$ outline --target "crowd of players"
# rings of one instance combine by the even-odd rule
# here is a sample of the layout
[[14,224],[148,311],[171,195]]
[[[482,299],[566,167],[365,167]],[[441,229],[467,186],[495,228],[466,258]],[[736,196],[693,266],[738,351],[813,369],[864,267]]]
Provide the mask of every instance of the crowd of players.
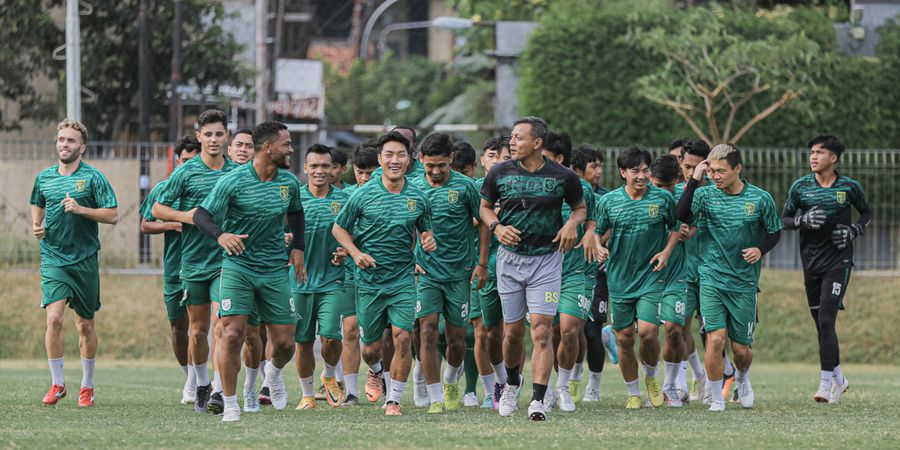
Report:
[[[414,404],[436,415],[465,406],[479,406],[509,417],[518,411],[525,363],[526,333],[530,333],[532,392],[526,415],[532,420],[547,420],[550,411],[575,412],[586,360],[589,378],[581,402],[598,401],[606,356],[619,365],[628,393],[625,408],[678,406],[701,400],[712,411],[723,411],[729,398],[750,409],[755,399],[750,381],[761,259],[778,244],[782,229],[799,229],[806,295],[820,347],[821,379],[815,401],[838,403],[850,384],[841,371],[835,325],[852,269],[852,242],[871,222],[872,214],[859,183],[835,170],[845,147],[834,135],[819,135],[809,142],[810,173],[793,183],[781,214],[769,193],[744,178],[742,153],[736,146],[679,138],[658,158],[636,145],[619,151],[615,162],[624,185],[610,191],[600,185],[604,152],[588,144],[574,148],[568,134],[553,131],[537,116],[519,119],[508,136],[487,140],[479,159],[472,145],[436,131],[418,142],[415,129],[402,126],[354,148],[350,163],[356,184],[343,183],[349,158],[338,150],[317,143],[304,151],[305,186],[288,169],[294,150],[286,125],[270,121],[229,135],[225,112],[209,109],[199,116],[195,136],[184,138],[175,149],[176,170],[153,188],[141,208],[141,232],[164,235],[164,301],[174,354],[185,375],[181,401],[234,422],[240,419],[237,378],[244,366],[243,411],[252,414],[268,403],[279,411],[289,404],[283,370],[294,359],[302,395],[296,410],[315,409],[319,398],[334,407],[354,407],[362,400],[358,377],[361,359],[368,367],[364,388],[365,400],[382,403],[387,416],[399,415],[411,368]],[[52,406],[68,394],[63,377],[63,316],[66,305],[75,311],[83,372],[78,406],[94,405],[93,379],[97,342],[93,316],[100,307],[98,223],[117,223],[116,196],[103,174],[82,160],[88,130],[78,121],[64,120],[57,128],[57,164],[37,174],[31,198],[33,233],[40,240],[42,304],[47,313],[46,345],[52,384],[42,402]],[[698,322],[707,357],[701,362],[690,330]],[[318,393],[314,384],[317,338],[322,365]],[[473,179],[478,158],[486,177]],[[639,385],[639,371],[644,371],[645,398]],[[852,223],[851,206],[860,213]]]

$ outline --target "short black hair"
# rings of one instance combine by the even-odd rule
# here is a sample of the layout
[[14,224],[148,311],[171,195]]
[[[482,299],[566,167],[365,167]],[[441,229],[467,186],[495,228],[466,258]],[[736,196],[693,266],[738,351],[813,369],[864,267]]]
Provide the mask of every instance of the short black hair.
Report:
[[544,143],[542,148],[546,148],[549,133],[549,129],[546,123],[542,118],[534,116],[527,116],[521,118],[514,123],[514,125],[527,124],[531,126],[531,134],[533,138],[541,138]]
[[681,154],[682,158],[686,155],[690,154],[706,159],[710,152],[710,148],[709,144],[702,140],[689,140],[684,142],[682,146],[682,150]]
[[840,158],[845,149],[844,145],[836,135],[832,134],[820,134],[812,138],[807,144],[810,149],[816,145],[820,145],[824,148],[836,154]]
[[409,140],[404,136],[398,132],[392,131],[380,137],[377,142],[377,148],[379,153],[382,151],[385,144],[391,142],[397,142],[402,144],[409,153],[411,144]]
[[499,152],[501,147],[501,139],[497,137],[493,137],[484,142],[483,151],[487,151],[490,150]]
[[214,123],[221,123],[227,130],[227,117],[226,113],[220,110],[216,109],[207,109],[200,114],[198,118],[197,128],[200,129],[206,125]]
[[451,164],[451,168],[461,172],[466,166],[475,166],[476,154],[475,150],[467,141],[456,141],[453,146],[453,160]]
[[670,182],[678,179],[681,174],[680,167],[677,159],[674,155],[668,154],[664,154],[657,157],[652,163],[650,167],[651,173],[652,176],[666,182]]
[[346,166],[348,161],[348,157],[344,151],[337,148],[331,148],[332,163],[342,166]]
[[636,145],[634,145],[621,150],[616,160],[617,166],[620,169],[628,169],[639,168],[642,164],[646,164],[649,167],[652,163],[652,156],[648,151]]
[[413,142],[417,142],[417,135],[416,131],[412,126],[404,125],[396,125],[391,131],[393,132],[398,130],[399,129],[409,130],[411,132],[412,136],[412,141],[410,144]]
[[353,157],[353,165],[357,168],[364,170],[373,169],[379,165],[378,160],[378,149],[374,146],[367,146],[363,143],[355,147]]
[[571,168],[583,172],[586,170],[588,164],[595,162],[601,162],[602,164],[603,158],[602,153],[594,146],[587,144],[582,144],[573,150],[571,161]]
[[558,156],[562,154],[563,158],[562,165],[568,167],[570,163],[572,151],[572,146],[571,137],[567,134],[563,132],[551,132],[546,139],[543,148]]
[[333,157],[333,149],[327,145],[321,144],[313,144],[307,149],[306,154],[307,156],[311,153],[322,154],[329,154]]
[[454,151],[454,144],[453,139],[450,134],[442,132],[432,132],[425,137],[420,145],[420,151],[423,156],[445,156],[450,157]]
[[680,147],[683,148],[690,140],[689,138],[683,137],[681,138],[677,138],[675,139],[669,144],[668,149],[670,151]]
[[254,145],[260,148],[265,144],[273,141],[279,137],[280,131],[288,129],[286,125],[280,122],[274,121],[269,121],[258,124],[252,132],[252,138]]
[[180,157],[181,153],[185,150],[189,152],[198,152],[201,150],[201,146],[198,140],[194,137],[189,135],[183,137],[178,143],[175,148],[175,155]]
[[235,132],[235,136],[238,134],[247,134],[252,136],[253,132],[253,130],[249,128],[242,128]]

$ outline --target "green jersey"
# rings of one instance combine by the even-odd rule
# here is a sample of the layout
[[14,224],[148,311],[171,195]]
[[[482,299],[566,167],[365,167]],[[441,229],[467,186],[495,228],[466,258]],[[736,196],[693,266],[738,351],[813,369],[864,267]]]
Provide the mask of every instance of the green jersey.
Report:
[[[500,242],[493,233],[490,233],[489,253],[488,264],[488,280],[496,280],[496,261],[497,251],[500,246]],[[484,178],[475,179],[476,188],[480,191],[482,188],[484,182]],[[499,211],[496,207],[494,211]],[[476,237],[475,242],[479,241]]]
[[[344,263],[344,279],[346,285],[348,283],[353,284],[355,281],[355,274],[356,266],[354,261],[351,257],[347,256]],[[349,197],[360,187],[359,183],[354,185],[350,185],[343,189],[343,192],[347,194],[347,198],[349,201]],[[353,230],[346,230],[352,235],[353,235]]]
[[477,234],[473,225],[473,218],[479,219],[480,196],[473,180],[462,174],[451,170],[448,178],[442,186],[434,187],[429,183],[424,174],[416,178],[408,177],[410,182],[420,188],[430,200],[433,230],[438,249],[435,253],[422,250],[421,243],[417,241],[415,253],[416,261],[423,269],[427,278],[443,281],[456,281],[470,278],[473,269],[472,261],[476,252],[473,243],[477,241]]
[[724,291],[750,293],[756,293],[762,261],[751,265],[745,261],[742,253],[743,249],[759,247],[765,235],[780,231],[783,227],[773,199],[769,193],[745,181],[743,190],[735,195],[728,194],[714,185],[708,185],[697,189],[694,194],[692,205],[692,216],[702,218],[704,227],[708,230],[708,239],[704,246],[699,273],[701,283]]
[[[701,258],[705,249],[705,245],[708,239],[708,231],[703,223],[704,219],[702,215],[693,217],[691,225],[698,229],[692,238],[684,242],[682,251],[684,255],[683,272],[683,276],[686,282],[695,282],[699,281],[699,268],[702,261]],[[675,196],[676,202],[681,199],[686,183],[683,182],[676,185],[675,190]]]
[[[249,236],[243,241],[245,249],[240,255],[234,256],[225,255],[222,264],[222,268],[262,275],[273,274],[283,270],[288,260],[288,255],[285,250],[284,235],[286,214],[302,211],[299,180],[289,171],[279,168],[271,181],[261,181],[252,163],[246,164],[235,169],[219,179],[207,197],[200,206],[206,210],[214,217],[224,217],[222,230],[229,233]],[[216,253],[225,254],[220,247]]]
[[[216,183],[226,174],[240,166],[226,158],[221,170],[213,170],[208,167],[200,155],[189,160],[173,171],[164,189],[159,195],[157,202],[163,205],[182,211],[188,211],[201,205]],[[182,231],[182,253],[181,270],[182,278],[190,281],[194,274],[199,272],[218,271],[221,266],[223,253],[216,240],[200,231],[196,226],[189,224],[183,224]]]
[[640,199],[634,201],[627,193],[624,186],[610,192],[602,197],[599,204],[597,234],[602,236],[607,230],[611,230],[608,246],[610,252],[607,264],[609,296],[622,299],[635,298],[651,293],[663,291],[663,279],[660,272],[654,272],[651,263],[652,258],[664,249],[668,241],[669,232],[676,228],[675,203],[671,193],[651,185]]
[[[181,233],[174,231],[165,231],[164,236],[163,265],[164,278],[178,278],[181,264],[182,253],[181,252]],[[152,215],[152,207],[158,199],[160,193],[164,190],[168,180],[162,180],[153,187],[145,199],[140,208],[140,213],[143,218],[149,222],[158,220]],[[178,203],[176,200],[174,209],[178,209]]]
[[[587,262],[585,270],[586,282],[590,288],[595,285],[598,270],[602,264],[598,261]],[[597,220],[596,217],[599,213],[599,208],[600,198],[611,191],[601,186],[599,186],[593,189],[595,202],[595,216],[594,220]]]
[[336,218],[350,196],[346,191],[339,189],[332,185],[324,198],[315,197],[309,190],[309,185],[301,187],[300,196],[302,201],[305,218],[304,237],[304,258],[308,277],[306,282],[300,286],[292,276],[292,292],[299,293],[321,293],[339,290],[343,289],[344,267],[331,264],[333,253],[339,245],[331,232]]
[[406,180],[400,192],[396,194],[390,192],[384,187],[381,177],[373,178],[368,182],[355,190],[338,216],[335,222],[351,234],[359,250],[371,256],[375,261],[376,266],[364,270],[356,269],[355,276],[357,286],[365,288],[378,289],[407,285],[411,286],[415,284],[413,249],[418,233],[431,230],[431,209],[429,200],[423,191]]
[[72,213],[65,213],[61,202],[68,196],[76,200],[79,205],[90,208],[117,208],[117,201],[113,190],[105,176],[95,168],[82,161],[72,174],[65,176],[58,174],[58,164],[41,171],[36,177],[30,199],[30,204],[45,209],[45,236],[40,242],[41,266],[58,267],[76,264],[96,254],[100,248],[97,222],[86,217]]
[[[573,248],[565,254],[562,267],[562,274],[563,280],[572,277],[584,277],[588,266],[584,259],[584,248]],[[587,211],[585,221],[596,221],[596,204],[593,190],[590,184],[583,180],[580,180]],[[568,204],[563,204],[562,210],[563,222],[568,220],[572,211]],[[578,244],[584,236],[585,229],[584,222],[578,226]]]

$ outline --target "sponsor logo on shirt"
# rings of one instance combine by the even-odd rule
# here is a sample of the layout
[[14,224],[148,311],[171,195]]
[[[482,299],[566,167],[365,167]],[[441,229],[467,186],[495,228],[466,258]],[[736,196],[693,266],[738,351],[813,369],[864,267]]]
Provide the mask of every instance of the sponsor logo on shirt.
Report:
[[659,213],[659,205],[654,204],[650,204],[648,208],[648,214],[650,218],[654,218],[658,217]]
[[75,188],[76,192],[81,192],[85,190],[86,186],[86,180],[82,179],[77,179],[79,180],[75,180]]
[[753,203],[745,203],[744,206],[745,215],[752,215],[755,213],[756,209],[756,205]]
[[838,191],[837,193],[836,191],[836,200],[838,204],[844,204],[846,201],[846,192],[842,191]]

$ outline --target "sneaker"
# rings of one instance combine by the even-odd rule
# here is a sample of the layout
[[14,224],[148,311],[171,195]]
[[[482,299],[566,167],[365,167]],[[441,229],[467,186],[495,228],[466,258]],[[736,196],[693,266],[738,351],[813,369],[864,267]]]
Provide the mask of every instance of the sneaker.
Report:
[[372,403],[376,402],[381,397],[383,393],[382,389],[384,382],[383,372],[380,371],[376,373],[369,369],[365,386],[365,391],[367,400]]
[[584,396],[581,401],[584,402],[595,402],[600,400],[600,391],[589,387],[586,388]]
[[493,395],[486,395],[483,399],[483,400],[481,404],[481,409],[493,409],[494,407],[494,400]]
[[48,405],[54,405],[68,394],[64,385],[58,385],[54,384],[48,391],[42,401],[43,404]]
[[263,386],[260,391],[259,398],[259,405],[270,405],[272,404],[270,396],[270,391],[268,386]]
[[681,400],[682,404],[687,404],[689,401],[689,392],[687,389],[677,388],[676,391],[677,394],[679,399]]
[[568,390],[571,398],[573,399],[578,398],[578,393],[580,385],[580,383],[581,382],[572,380],[568,382]]
[[702,399],[705,394],[706,390],[706,379],[705,377],[701,379],[696,379],[693,381],[689,398],[690,401],[698,401]]
[[401,408],[400,404],[395,402],[386,402],[385,415],[388,416],[398,416],[402,415]]
[[498,410],[501,417],[508,417],[518,411],[517,392],[517,386],[507,384],[503,387],[499,403]]
[[194,403],[195,412],[200,413],[208,413],[208,403],[210,399],[211,390],[212,388],[210,383],[206,385],[197,387],[195,405]]
[[183,387],[182,395],[181,404],[191,404],[195,403],[197,390],[196,386],[187,385]]
[[428,407],[431,403],[426,386],[425,382],[414,382],[413,398],[415,406],[419,408]]
[[304,396],[298,404],[295,410],[308,410],[316,408],[316,400],[314,396]]
[[723,401],[712,401],[708,410],[711,411],[716,412],[720,412],[725,411],[726,407],[726,403]]
[[829,400],[829,403],[835,404],[840,402],[841,396],[849,390],[849,381],[845,376],[843,384],[834,384]]
[[341,405],[341,407],[345,407],[358,406],[359,402],[359,398],[355,395],[351,394],[349,394]]
[[563,412],[569,412],[567,413],[575,412],[576,406],[571,396],[569,386],[564,387],[556,388],[556,396],[558,400],[557,403],[560,411]]
[[217,416],[223,414],[224,410],[224,402],[221,392],[216,392],[211,395],[208,405],[208,412],[213,414]]
[[751,385],[749,380],[742,383],[739,383],[735,390],[737,394],[739,391],[739,398],[742,408],[752,408],[755,400],[754,393]]
[[677,390],[674,386],[669,386],[663,393],[664,398],[667,405],[672,408],[679,408],[683,407],[683,402],[680,395]]
[[831,397],[831,393],[833,389],[833,383],[829,380],[820,380],[820,384],[816,393],[814,396],[814,401],[820,403],[828,403]]
[[649,400],[652,406],[657,408],[663,406],[663,398],[662,394],[661,389],[657,380],[655,377],[645,377],[645,385],[647,389]]
[[606,325],[602,330],[603,335],[608,336],[603,346],[606,348],[607,354],[610,360],[614,364],[618,364],[619,358],[618,353],[618,349],[614,332],[612,330],[610,325]]
[[730,397],[731,389],[733,385],[735,380],[733,372],[732,375],[724,375],[723,382],[723,388],[722,393],[723,399],[727,399]]
[[337,381],[337,384],[342,394],[342,398],[345,397],[347,392],[345,382],[343,381]]
[[544,421],[548,420],[547,412],[544,408],[544,403],[540,402],[534,399],[529,406],[528,411],[528,416],[530,420],[535,421]]
[[318,400],[326,400],[327,395],[326,392],[326,387],[322,384],[320,384],[320,385],[316,392],[315,393],[315,399]]
[[492,396],[493,404],[493,409],[498,411],[503,390],[507,384],[500,384],[495,382],[494,387],[494,391]]
[[[249,391],[245,391],[243,396],[244,404],[243,411],[250,413],[255,413],[260,411],[260,405],[257,392],[254,389]],[[226,410],[226,414],[228,413]]]
[[336,408],[340,406],[344,399],[344,394],[335,378],[333,377],[328,377],[320,376],[322,385],[325,389],[326,399],[329,405]]
[[706,383],[703,390],[703,394],[702,401],[703,405],[710,406],[712,402],[712,393],[711,388],[709,383]]
[[545,410],[550,411],[557,403],[557,396],[554,388],[548,388],[545,394],[543,403]]
[[626,402],[625,409],[640,409],[642,406],[642,400],[640,396],[629,396]]
[[81,386],[79,394],[78,407],[90,407],[94,405],[94,388],[82,387]]
[[[241,413],[240,409],[236,409],[232,410],[230,409],[226,409],[223,415],[222,422],[239,422]],[[246,395],[245,398],[246,400]]]
[[284,410],[287,406],[288,400],[288,396],[283,379],[283,374],[280,374],[273,380],[269,384],[272,405],[277,410]]
[[441,414],[446,412],[446,410],[443,402],[439,401],[431,403],[426,413],[429,414]]
[[472,407],[479,406],[479,401],[478,403],[477,395],[473,392],[467,392],[463,397],[463,407]]
[[735,403],[741,402],[740,401],[740,395],[739,391],[738,386],[735,386],[735,388],[730,399],[730,402]]
[[461,407],[461,398],[457,384],[450,384],[444,383],[443,385],[444,399],[443,397],[444,404],[447,410],[450,411],[458,409]]

